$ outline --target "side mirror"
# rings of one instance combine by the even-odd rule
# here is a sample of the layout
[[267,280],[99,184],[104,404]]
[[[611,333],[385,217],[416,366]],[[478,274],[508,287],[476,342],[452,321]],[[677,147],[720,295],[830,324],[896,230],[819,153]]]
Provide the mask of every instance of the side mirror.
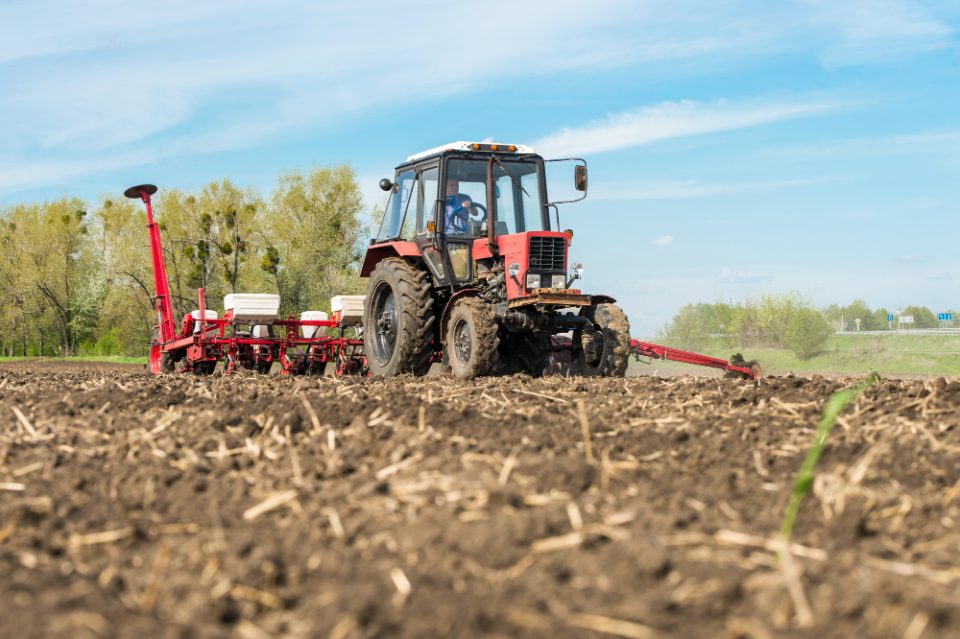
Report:
[[386,192],[391,191],[395,185],[389,178],[385,178],[379,181],[379,186],[381,190]]
[[586,193],[588,180],[587,169],[586,165],[581,165],[575,166],[575,190]]

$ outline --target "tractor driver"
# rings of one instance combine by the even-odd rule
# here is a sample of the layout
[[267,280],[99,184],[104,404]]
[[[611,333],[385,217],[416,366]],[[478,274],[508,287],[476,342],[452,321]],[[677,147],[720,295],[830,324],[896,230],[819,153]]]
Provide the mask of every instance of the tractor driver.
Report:
[[466,235],[469,228],[469,217],[471,210],[472,202],[469,196],[459,192],[459,180],[455,178],[447,178],[445,188],[445,231],[447,235]]
[[[445,229],[447,236],[463,236],[468,234],[470,229],[470,215],[473,204],[469,196],[458,191],[460,186],[458,178],[447,178],[445,188]],[[454,278],[462,279],[468,276],[468,250],[465,244],[458,242],[447,244],[447,252]]]

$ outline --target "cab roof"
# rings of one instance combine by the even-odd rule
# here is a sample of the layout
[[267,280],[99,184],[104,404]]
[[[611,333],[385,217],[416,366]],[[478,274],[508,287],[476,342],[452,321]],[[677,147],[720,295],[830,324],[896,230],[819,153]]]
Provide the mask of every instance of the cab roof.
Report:
[[445,152],[449,151],[480,152],[500,152],[520,154],[530,154],[535,153],[534,149],[526,145],[518,144],[506,144],[491,142],[478,142],[458,141],[449,143],[420,152],[412,155],[407,158],[406,162],[411,162]]

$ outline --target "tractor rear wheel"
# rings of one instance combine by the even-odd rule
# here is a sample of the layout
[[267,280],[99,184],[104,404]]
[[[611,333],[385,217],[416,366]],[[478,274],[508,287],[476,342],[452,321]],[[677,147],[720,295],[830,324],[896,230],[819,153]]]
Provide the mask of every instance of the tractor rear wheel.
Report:
[[406,373],[422,376],[428,372],[431,362],[435,318],[433,298],[427,273],[400,258],[388,258],[379,262],[371,274],[364,309],[364,350],[371,373],[376,377],[388,377]]
[[579,332],[579,363],[580,373],[585,376],[600,376],[623,377],[626,373],[630,352],[630,333],[629,322],[624,312],[618,307],[612,304],[600,304],[584,309],[582,314],[592,321],[595,330]]
[[498,350],[499,341],[497,325],[493,311],[490,305],[475,297],[465,297],[455,301],[449,315],[446,327],[444,346],[445,361],[454,377],[464,380],[495,373],[499,359]]

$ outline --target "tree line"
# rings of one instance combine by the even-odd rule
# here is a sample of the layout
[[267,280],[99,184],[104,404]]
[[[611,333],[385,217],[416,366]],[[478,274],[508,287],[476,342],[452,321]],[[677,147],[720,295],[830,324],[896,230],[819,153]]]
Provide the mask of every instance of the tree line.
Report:
[[[267,198],[226,179],[212,182],[197,191],[162,189],[152,200],[161,236],[176,320],[197,307],[196,288],[205,287],[208,308],[217,309],[224,294],[235,292],[267,292],[280,294],[282,315],[303,310],[328,310],[331,295],[361,292],[364,286],[357,273],[363,241],[368,235],[362,195],[352,168],[343,165],[281,175]],[[145,355],[156,322],[152,270],[143,204],[116,194],[92,203],[71,196],[38,204],[17,204],[0,209],[0,355]]]
[[[809,358],[820,352],[829,336],[835,332],[843,330],[857,330],[856,325],[859,319],[859,330],[890,330],[889,310],[885,308],[872,309],[862,300],[856,300],[845,306],[833,305],[823,308],[816,308],[799,294],[789,293],[781,295],[764,295],[757,299],[739,303],[705,303],[689,304],[681,308],[661,332],[661,337],[672,345],[693,350],[704,347],[712,339],[720,339],[731,346],[760,348],[767,347],[791,350],[802,358]],[[921,306],[909,306],[897,312],[897,316],[913,316],[912,328],[936,328],[944,325],[929,308]],[[951,311],[954,319],[945,325],[952,327],[960,327],[960,314]],[[897,328],[896,319],[892,328]]]

